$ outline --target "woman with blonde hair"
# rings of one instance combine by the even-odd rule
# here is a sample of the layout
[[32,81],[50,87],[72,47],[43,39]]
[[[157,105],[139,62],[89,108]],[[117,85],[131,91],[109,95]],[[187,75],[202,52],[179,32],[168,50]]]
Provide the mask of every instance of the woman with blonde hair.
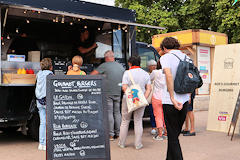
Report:
[[73,66],[68,70],[67,75],[85,75],[87,74],[83,71],[81,71],[80,67],[82,66],[83,62],[83,60],[81,56],[74,56],[72,59],[72,64]]

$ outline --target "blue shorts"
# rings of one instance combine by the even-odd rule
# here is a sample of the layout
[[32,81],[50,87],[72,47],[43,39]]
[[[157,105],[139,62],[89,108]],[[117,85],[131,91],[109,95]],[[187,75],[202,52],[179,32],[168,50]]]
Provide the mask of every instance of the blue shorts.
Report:
[[188,107],[187,111],[193,111],[193,99],[191,97],[191,103],[189,104],[188,102]]

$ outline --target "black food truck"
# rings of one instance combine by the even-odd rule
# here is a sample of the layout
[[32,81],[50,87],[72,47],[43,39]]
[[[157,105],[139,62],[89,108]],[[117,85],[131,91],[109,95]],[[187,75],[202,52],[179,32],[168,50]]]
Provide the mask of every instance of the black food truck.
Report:
[[[37,140],[38,138],[39,117],[37,112],[28,112],[34,96],[36,74],[40,69],[40,59],[47,57],[52,58],[54,74],[59,75],[65,74],[68,66],[71,62],[71,58],[75,55],[82,55],[84,63],[82,68],[86,73],[90,73],[96,67],[103,62],[104,54],[106,50],[114,50],[116,60],[122,64],[126,68],[127,58],[134,53],[139,53],[142,59],[142,67],[146,69],[146,62],[151,59],[157,60],[159,57],[156,51],[145,43],[135,43],[135,26],[163,29],[165,28],[135,23],[135,12],[131,10],[102,5],[75,0],[33,0],[35,1],[23,0],[19,1],[13,0],[0,0],[1,14],[1,21],[0,74],[0,130],[6,131],[19,129],[20,127],[27,128],[27,134]],[[88,48],[94,46],[91,50],[86,53],[82,54],[80,50],[81,46]],[[81,33],[87,30],[89,36],[82,42]]]

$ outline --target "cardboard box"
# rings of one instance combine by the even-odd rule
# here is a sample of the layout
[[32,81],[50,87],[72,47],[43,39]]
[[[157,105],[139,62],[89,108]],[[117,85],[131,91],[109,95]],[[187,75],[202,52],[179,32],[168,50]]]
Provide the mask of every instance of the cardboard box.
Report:
[[3,83],[6,84],[35,84],[36,80],[36,75],[34,74],[18,74],[8,73],[4,73],[3,76]]
[[40,62],[40,51],[29,51],[28,54],[28,61],[33,62]]
[[16,55],[8,54],[7,57],[7,61],[18,62],[25,62],[25,55]]

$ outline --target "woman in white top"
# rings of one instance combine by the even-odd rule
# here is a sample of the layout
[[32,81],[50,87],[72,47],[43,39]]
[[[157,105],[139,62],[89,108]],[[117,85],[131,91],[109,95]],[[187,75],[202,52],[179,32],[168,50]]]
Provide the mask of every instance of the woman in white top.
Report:
[[157,64],[157,69],[159,70],[155,70],[150,74],[151,81],[155,81],[153,83],[153,92],[152,101],[153,111],[155,118],[156,124],[158,131],[158,135],[154,136],[153,139],[158,140],[163,140],[164,138],[168,138],[166,136],[166,128],[165,131],[165,135],[163,136],[162,132],[163,132],[166,127],[165,125],[163,112],[162,101],[163,91],[166,86],[165,77],[161,68],[160,61],[158,61]]
[[[124,148],[128,132],[128,130],[129,124],[133,113],[134,121],[135,141],[135,145],[136,149],[140,149],[143,147],[142,140],[143,129],[142,120],[145,108],[146,107],[142,107],[132,112],[128,113],[128,111],[125,94],[122,100],[122,120],[120,128],[120,132],[119,143],[118,142],[119,147]],[[122,81],[122,89],[125,93],[127,87],[132,85],[128,72],[130,72],[136,84],[140,86],[143,93],[146,98],[148,97],[151,91],[151,83],[149,74],[147,72],[140,68],[140,64],[141,60],[139,56],[133,56],[128,60],[128,64],[130,68],[130,69],[124,72],[124,73]]]

